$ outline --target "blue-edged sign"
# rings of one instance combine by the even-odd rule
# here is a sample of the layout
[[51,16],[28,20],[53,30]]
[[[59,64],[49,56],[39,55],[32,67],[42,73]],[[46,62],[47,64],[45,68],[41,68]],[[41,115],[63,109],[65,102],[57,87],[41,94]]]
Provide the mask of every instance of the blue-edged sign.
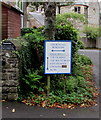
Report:
[[45,59],[44,70],[45,72],[43,73],[48,74],[71,74],[71,59],[72,55],[71,57],[72,50],[71,47],[72,49],[72,44],[71,40],[45,40]]

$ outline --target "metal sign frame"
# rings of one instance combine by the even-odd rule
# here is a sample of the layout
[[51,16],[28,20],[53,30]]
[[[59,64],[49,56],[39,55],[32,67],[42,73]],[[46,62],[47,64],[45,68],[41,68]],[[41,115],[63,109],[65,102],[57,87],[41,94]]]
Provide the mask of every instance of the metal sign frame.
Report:
[[[44,43],[44,74],[71,74],[72,58],[72,41],[70,40],[45,40]],[[56,64],[60,64],[59,61],[67,61],[68,62],[64,62],[66,63],[62,65],[62,64],[61,62],[61,66],[57,66],[55,64],[56,61],[58,61]],[[57,68],[53,69],[50,67],[53,67],[49,64],[52,64],[56,66],[53,66],[54,67],[60,67],[56,69]],[[52,57],[53,58],[53,62],[49,62],[52,61]],[[57,46],[57,47],[55,46],[56,44]],[[58,59],[59,57],[61,59]],[[55,59],[56,57],[57,59]]]

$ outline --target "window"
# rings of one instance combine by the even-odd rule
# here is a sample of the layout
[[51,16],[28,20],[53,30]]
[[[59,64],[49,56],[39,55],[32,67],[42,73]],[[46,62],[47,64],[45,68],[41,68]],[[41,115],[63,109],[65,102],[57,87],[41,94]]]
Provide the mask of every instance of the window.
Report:
[[78,7],[78,13],[80,13],[80,7]]
[[75,12],[80,13],[81,13],[81,7],[75,7],[74,10]]
[[77,11],[77,7],[76,6],[74,10],[75,10],[76,13]]

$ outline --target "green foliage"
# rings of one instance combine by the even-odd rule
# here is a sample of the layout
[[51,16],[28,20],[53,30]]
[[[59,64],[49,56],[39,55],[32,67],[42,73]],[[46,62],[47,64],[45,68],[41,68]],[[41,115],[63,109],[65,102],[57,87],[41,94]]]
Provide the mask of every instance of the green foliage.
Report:
[[72,73],[74,71],[75,67],[77,64],[78,63],[76,59],[79,59],[77,57],[77,53],[80,48],[84,48],[84,45],[83,44],[79,39],[78,33],[76,29],[69,25],[64,25],[62,26],[57,26],[55,39],[58,40],[71,40],[72,42]]
[[33,28],[22,28],[21,31],[21,36],[25,35],[27,33],[33,33]]
[[76,77],[72,76],[70,76],[68,80],[66,82],[67,88],[70,93],[74,91],[75,88],[77,88],[77,83],[78,85]]
[[33,72],[29,71],[27,75],[26,74],[24,79],[23,77],[23,79],[27,85],[28,85],[29,89],[36,90],[34,89],[38,89],[39,84],[37,83],[41,83],[38,81],[43,77],[39,75],[38,74],[37,72]]
[[[32,30],[33,33],[27,33],[23,36],[23,40],[25,41],[21,41],[21,49],[17,52],[19,59],[19,64],[20,76],[19,80],[20,78],[20,91],[23,95],[23,93],[28,93],[24,90],[27,89],[29,90],[32,91],[34,90],[29,89],[29,85],[30,87],[30,88],[35,87],[32,83],[31,81],[33,81],[33,79],[28,79],[28,81],[27,81],[26,77],[28,78],[28,75],[30,78],[29,69],[35,76],[34,71],[35,73],[38,72],[36,73],[40,72],[42,75],[42,71],[41,73],[42,69],[41,67],[43,64],[43,59],[44,55],[43,54],[44,50],[44,46],[43,46],[45,38],[46,39],[42,33],[43,32],[39,32],[40,30],[38,32],[37,28],[36,30]],[[38,69],[41,70],[41,71],[38,71]],[[29,83],[27,82],[29,81]],[[31,84],[32,86],[30,86]]]
[[61,14],[58,14],[56,17],[56,24],[59,25],[64,25],[68,24],[72,25],[74,24],[70,21],[74,21],[73,22],[78,20],[79,21],[83,23],[87,23],[87,19],[86,18],[83,14],[73,13],[65,13]]
[[22,28],[21,31],[21,36],[23,36],[28,33],[34,33],[34,30],[38,30],[36,31],[41,32],[43,29],[43,27],[38,28],[34,27],[35,28]]
[[99,35],[99,29],[97,27],[89,26],[85,26],[84,30],[83,31],[86,35],[87,38],[92,40],[96,40]]
[[58,40],[72,40],[72,51],[73,55],[72,53],[73,57],[75,53],[82,47],[83,48],[84,47],[83,44],[79,39],[78,33],[76,29],[70,25],[66,25],[60,26],[61,25],[57,26],[56,31],[55,39]]
[[78,54],[75,54],[75,58],[72,60],[76,62],[76,65],[82,66],[85,65],[92,65],[92,62],[88,56],[85,56],[81,54],[76,53]]
[[[43,28],[35,29],[30,30],[33,32],[29,33],[31,31],[24,32],[23,39],[25,40],[21,42],[22,47],[21,48],[18,52],[18,54],[20,61],[20,74],[21,72],[20,79],[20,90],[21,94],[23,94],[30,97],[30,98],[34,99],[34,104],[42,104],[42,102],[46,102],[47,100],[47,106],[51,105],[57,102],[62,103],[60,104],[69,103],[73,103],[77,104],[84,103],[82,102],[86,99],[91,99],[92,97],[89,87],[86,81],[85,81],[88,75],[91,80],[91,75],[90,73],[86,73],[84,69],[85,69],[88,71],[90,71],[90,67],[87,67],[87,65],[91,65],[92,63],[89,58],[82,55],[77,54],[79,48],[80,50],[81,46],[83,49],[83,45],[79,38],[77,30],[70,25],[65,25],[61,26],[57,26],[56,28],[56,32],[55,39],[58,40],[72,40],[72,75],[51,75],[51,89],[49,97],[46,97],[46,91],[47,87],[46,80],[46,75],[44,75],[43,56],[45,55],[43,54],[44,48],[44,41],[46,38],[41,31],[42,31]],[[64,79],[66,82],[65,86],[66,92],[65,94],[64,92]],[[21,95],[21,98],[25,97]],[[84,70],[83,72],[81,71]]]
[[72,67],[73,67],[73,69],[72,74],[76,76],[79,75],[79,76],[83,76],[84,78],[82,71],[80,70],[84,65],[85,69],[88,68],[87,72],[88,70],[89,72],[90,67],[88,66],[92,65],[92,62],[89,57],[76,53],[74,59],[72,59],[73,64],[74,63]]
[[[27,64],[27,70],[28,68],[30,69],[34,69],[32,68],[37,69],[41,66],[39,65],[42,65],[43,61],[43,49],[44,45],[43,47],[44,40],[45,38],[43,34],[42,36],[42,33],[37,31],[37,30],[32,31],[35,33],[24,34],[26,35],[22,38],[26,40],[26,44],[25,45],[25,41],[22,46],[22,51],[20,50],[21,53],[20,54],[21,56],[20,57],[24,57],[25,61],[26,62],[28,60],[29,63],[26,63],[25,62],[25,67]],[[23,58],[21,60],[24,65],[24,63]],[[24,72],[26,69],[24,70],[23,68]]]

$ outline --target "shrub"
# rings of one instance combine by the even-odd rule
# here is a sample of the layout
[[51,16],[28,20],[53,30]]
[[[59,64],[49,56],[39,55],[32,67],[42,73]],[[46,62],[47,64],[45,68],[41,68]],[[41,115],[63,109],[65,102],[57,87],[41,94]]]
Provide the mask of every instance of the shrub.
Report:
[[[21,46],[22,46],[20,50],[19,49],[18,53],[20,64],[19,63],[20,77],[20,91],[25,93],[25,89],[27,89],[28,88],[29,90],[28,80],[27,82],[26,77],[28,78],[29,74],[29,69],[31,73],[35,72],[36,71],[40,72],[42,74],[40,71],[38,71],[43,64],[43,60],[44,54],[43,55],[44,49],[44,40],[46,39],[42,33],[43,32],[39,32],[37,29],[32,31],[34,32],[32,33],[26,33],[23,37],[24,41],[21,42]],[[34,80],[32,79],[29,80],[30,82]],[[32,84],[30,83],[29,83],[30,85]],[[39,76],[39,73],[38,74]],[[25,87],[26,85],[26,88]]]
[[87,38],[92,40],[96,40],[99,35],[99,29],[97,27],[87,26],[86,26],[83,31],[86,35]]
[[76,29],[71,26],[67,25],[62,25],[64,26],[57,26],[55,39],[58,40],[71,40],[72,42],[72,72],[73,72],[77,63],[77,61],[75,59],[77,58],[78,59],[76,56],[77,53],[80,48],[84,48],[84,45],[83,44],[79,39],[78,33]]
[[73,25],[74,20],[75,21],[79,21],[83,23],[87,23],[87,19],[86,18],[83,14],[73,13],[64,13],[62,14],[58,14],[56,17],[56,24],[59,25],[64,25],[68,24]]
[[92,65],[92,63],[91,59],[87,56],[85,56],[81,54],[76,53],[75,56],[76,57],[72,60],[76,62],[76,66],[77,65],[79,64],[80,66],[87,65]]
[[21,31],[21,36],[25,35],[27,33],[33,33],[33,28],[22,28]]
[[38,74],[36,71],[33,71],[33,72],[29,70],[27,76],[26,74],[24,79],[23,77],[23,79],[27,85],[29,89],[27,90],[32,91],[34,91],[35,94],[36,89],[38,92],[39,86],[41,83],[40,84],[40,79],[43,77],[39,75]]
[[80,49],[81,46],[84,47],[82,42],[79,40],[79,36],[77,30],[73,27],[69,25],[67,25],[59,26],[61,25],[57,26],[56,31],[55,39],[58,40],[71,40],[72,42],[72,55],[74,56],[76,52]]
[[34,33],[34,30],[40,31],[39,32],[43,30],[43,27],[38,28],[34,27],[35,28],[22,28],[21,31],[21,36],[23,36],[28,33]]
[[[31,105],[33,105],[33,102],[35,106],[35,104],[42,105],[44,107],[56,107],[60,106],[61,109],[63,105],[67,105],[65,107],[67,106],[68,109],[68,104],[80,104],[84,103],[83,104],[88,102],[90,104],[89,102],[92,101],[93,97],[93,94],[94,90],[92,85],[87,83],[89,82],[88,81],[84,79],[87,79],[83,77],[84,75],[85,77],[85,73],[86,72],[86,73],[86,77],[90,74],[93,74],[88,72],[87,71],[91,71],[91,67],[86,66],[88,67],[83,66],[80,71],[83,71],[81,70],[85,71],[85,72],[84,72],[82,72],[82,76],[78,76],[80,75],[74,76],[68,76],[70,77],[65,76],[66,82],[66,91],[64,94],[63,88],[61,89],[58,87],[57,87],[51,91],[48,97],[46,95],[42,94],[38,95],[40,96],[35,95],[34,98],[33,97],[31,101],[29,98],[29,101],[25,102]],[[58,83],[60,82],[59,75],[58,77]],[[63,84],[63,79],[61,79],[62,84]],[[63,77],[63,75],[60,76]],[[55,77],[57,78],[56,75]],[[60,86],[62,87],[64,86]],[[55,84],[56,86],[56,83]]]
[[[69,25],[64,25],[62,26],[57,26],[56,28],[56,32],[55,39],[58,40],[72,40],[72,75],[51,75],[51,89],[50,94],[48,98],[45,96],[46,88],[47,88],[46,83],[46,75],[44,75],[43,57],[44,47],[44,41],[46,38],[41,31],[43,29],[42,28],[34,30],[33,29],[31,33],[25,33],[25,36],[24,34],[23,38],[25,41],[21,43],[22,47],[19,51],[20,66],[21,74],[19,82],[20,80],[20,90],[21,94],[25,94],[25,96],[27,92],[27,96],[33,96],[35,101],[33,102],[36,104],[40,104],[44,101],[48,101],[49,104],[53,104],[57,102],[62,103],[68,103],[66,102],[74,103],[78,103],[78,104],[83,102],[84,98],[82,98],[82,96],[86,98],[86,97],[91,98],[88,88],[89,87],[86,83],[85,79],[87,78],[88,73],[85,73],[85,71],[82,72],[82,69],[90,70],[90,68],[87,68],[84,66],[89,65],[91,65],[91,62],[89,58],[82,55],[77,54],[78,50],[82,46],[83,48],[83,46],[82,42],[80,42],[77,30],[71,26]],[[65,85],[66,93],[64,93],[64,79],[66,83]],[[36,94],[38,95],[35,96],[35,93]],[[82,66],[83,66],[85,67],[83,68]],[[91,78],[90,74],[89,75]]]
[[92,62],[89,57],[76,53],[74,59],[72,59],[72,60],[74,64],[73,65],[73,69],[72,73],[73,75],[77,75],[82,76],[83,75],[81,69],[80,71],[81,67],[85,66],[85,67],[93,64],[92,63]]

